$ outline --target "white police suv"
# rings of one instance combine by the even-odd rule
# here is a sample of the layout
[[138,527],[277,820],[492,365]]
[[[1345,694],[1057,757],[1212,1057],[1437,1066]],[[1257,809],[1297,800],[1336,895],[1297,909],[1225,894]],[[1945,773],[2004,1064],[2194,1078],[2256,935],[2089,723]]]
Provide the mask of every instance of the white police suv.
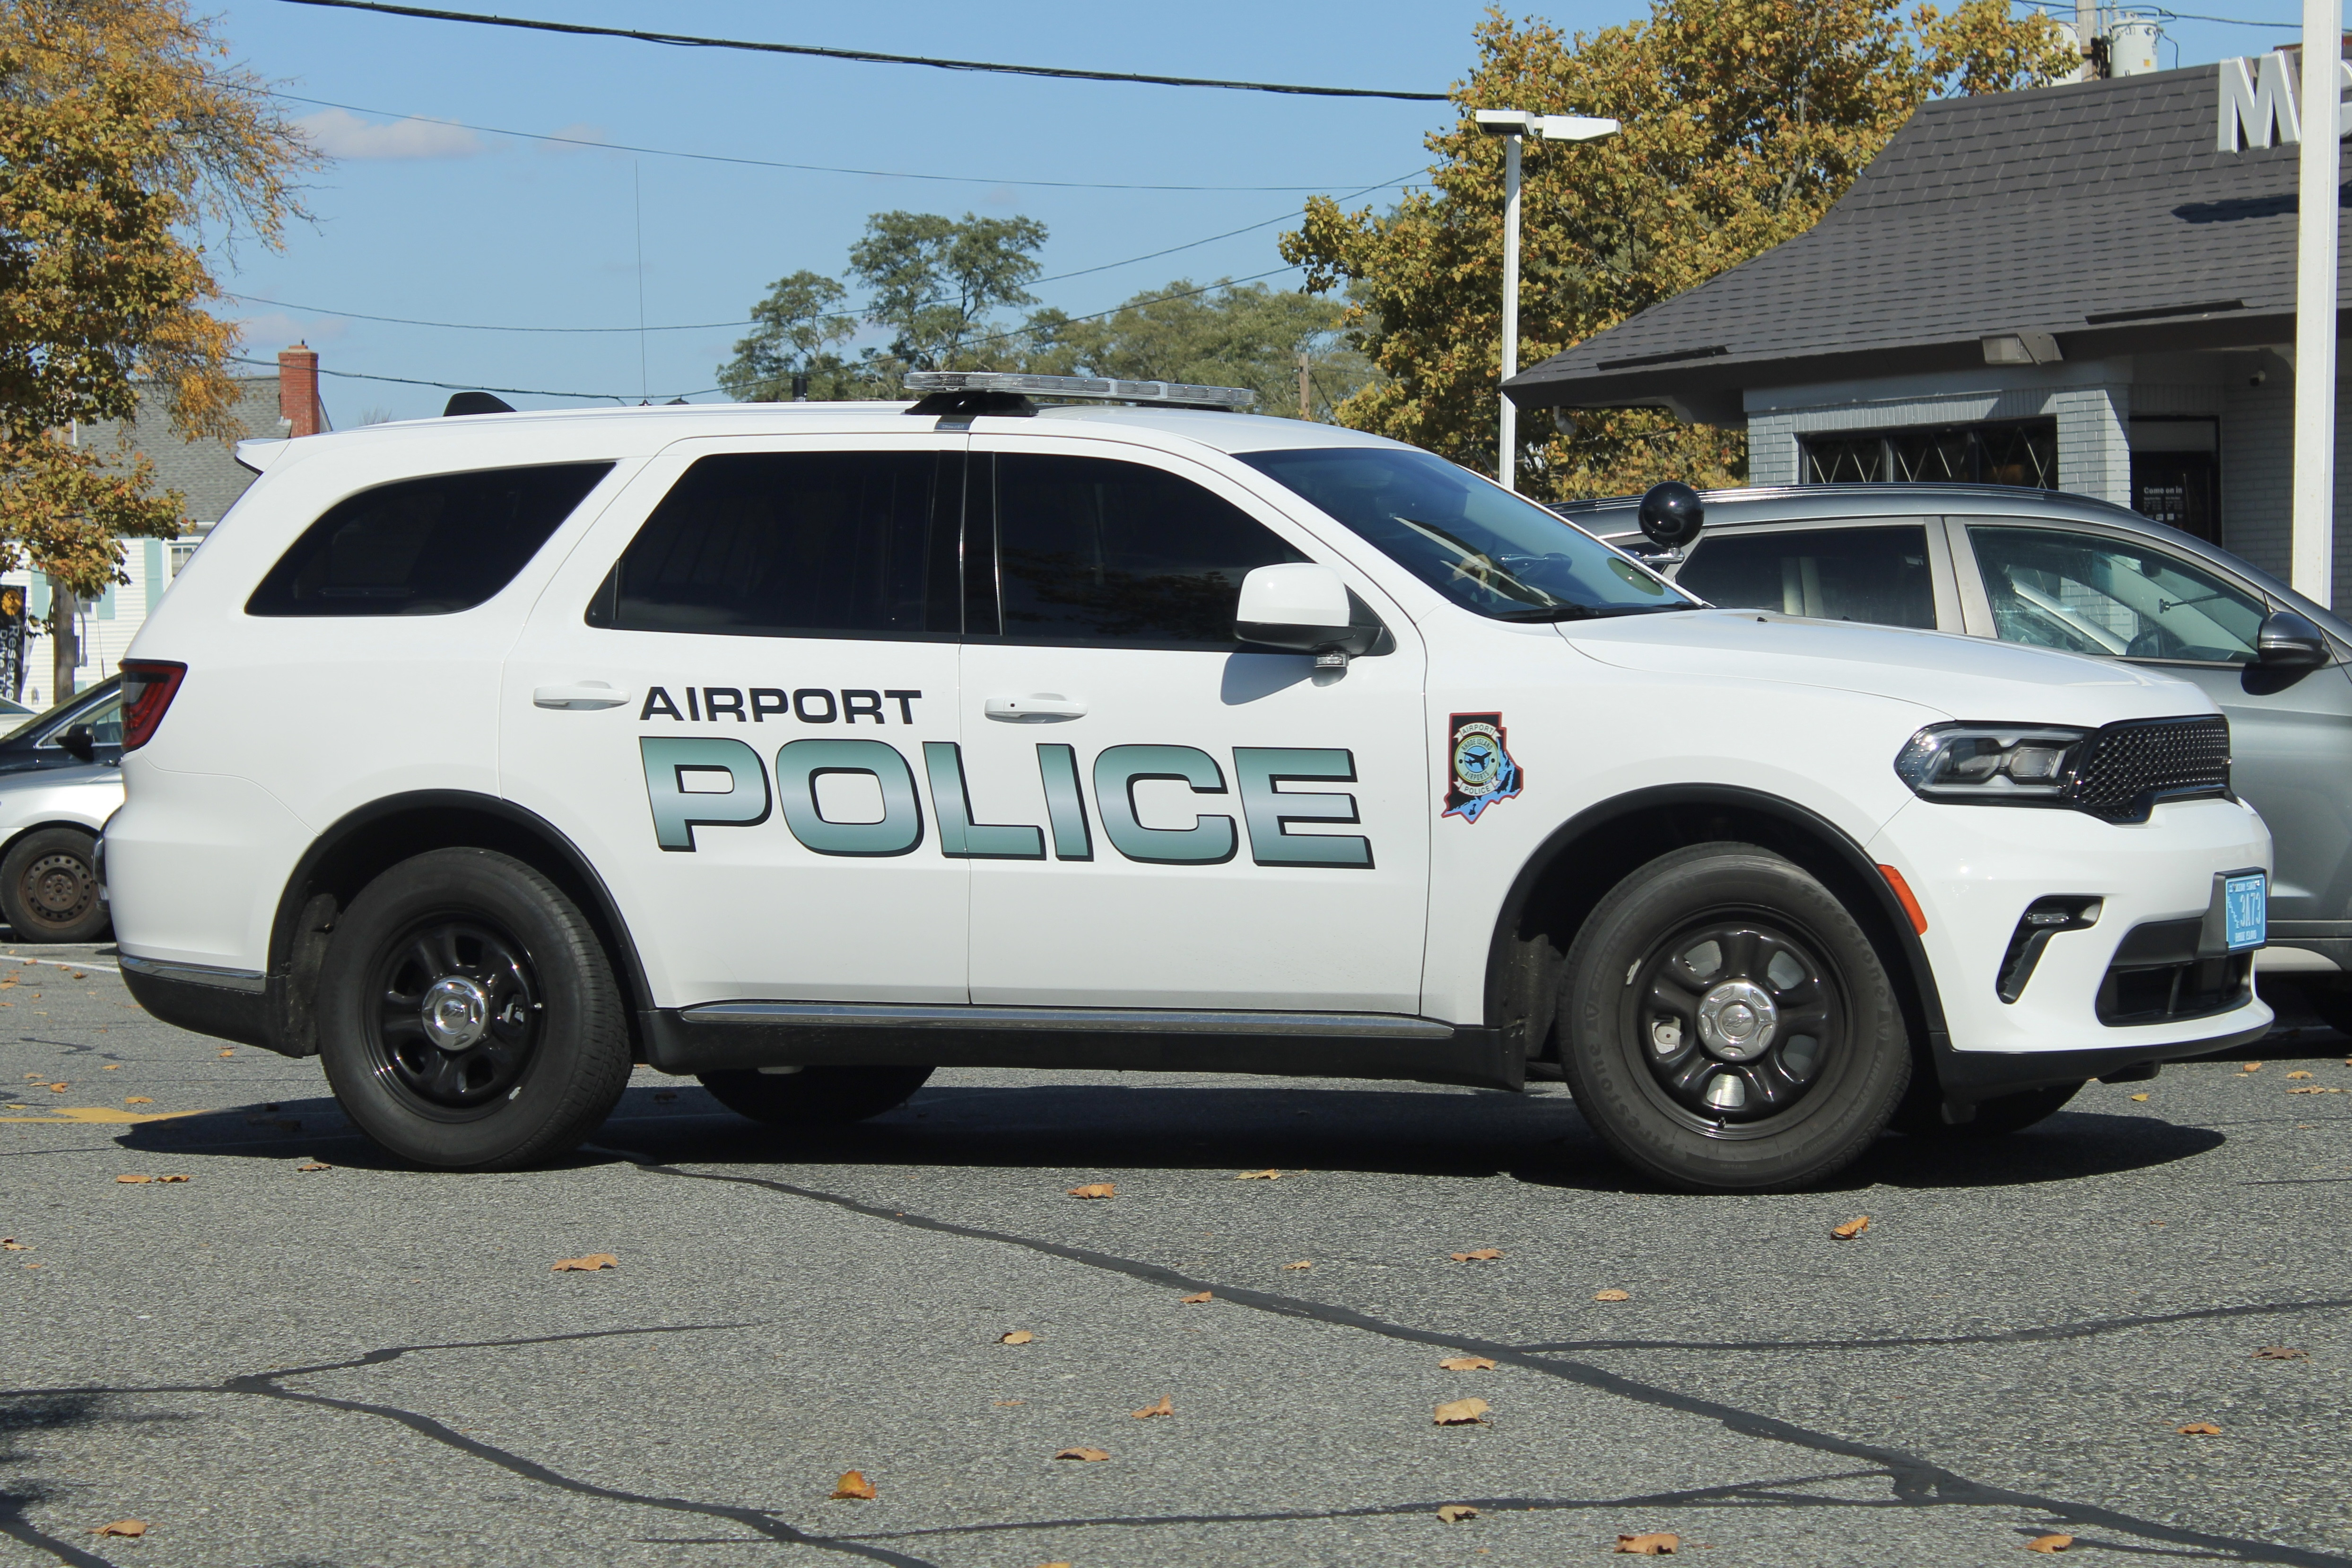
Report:
[[1590,1123],[1632,1165],[1688,1188],[1768,1189],[1819,1181],[1895,1123],[1924,1135],[2007,1131],[2048,1114],[2089,1078],[2130,1079],[2263,1032],[2248,954],[2263,941],[2268,833],[2230,790],[2227,724],[2199,689],[2139,668],[1964,637],[1708,607],[1549,512],[1428,453],[1345,429],[1224,412],[1249,395],[1155,384],[936,374],[905,404],[705,406],[450,417],[241,447],[261,477],[184,570],[125,660],[127,800],[103,847],[125,978],[158,1017],[322,1063],[343,1108],[387,1150],[433,1166],[506,1168],[562,1152],[608,1115],[635,1061],[700,1079],[729,1107],[779,1125],[865,1117],[900,1102],[940,1064],[1332,1075],[1515,1089],[1563,1077]]

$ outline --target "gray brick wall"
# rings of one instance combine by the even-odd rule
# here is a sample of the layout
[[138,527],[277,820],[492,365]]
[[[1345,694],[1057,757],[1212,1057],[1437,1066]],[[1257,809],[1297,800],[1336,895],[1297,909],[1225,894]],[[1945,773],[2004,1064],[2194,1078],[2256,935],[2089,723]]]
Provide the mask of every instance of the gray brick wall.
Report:
[[2057,418],[2060,489],[2126,506],[2131,502],[2128,428],[2132,388],[2122,384],[2062,389],[2050,398],[2050,410]]
[[2127,427],[2133,389],[2119,383],[2078,385],[2028,385],[2011,389],[1846,399],[1811,406],[1761,407],[1749,415],[1749,479],[1759,485],[1794,483],[1801,480],[1801,438],[1808,435],[1849,433],[1971,422],[2056,416],[2059,426],[2059,479],[2064,489],[2127,505],[2130,500]]

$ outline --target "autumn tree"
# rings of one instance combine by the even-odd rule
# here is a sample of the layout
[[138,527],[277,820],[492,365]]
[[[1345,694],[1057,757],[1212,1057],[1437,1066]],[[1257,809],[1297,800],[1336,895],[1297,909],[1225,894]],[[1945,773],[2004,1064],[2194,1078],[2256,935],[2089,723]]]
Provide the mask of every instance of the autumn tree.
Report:
[[121,537],[175,535],[182,524],[180,495],[153,489],[152,467],[141,457],[77,439],[89,424],[133,418],[143,389],[162,398],[174,433],[186,439],[243,436],[231,413],[237,391],[227,371],[236,331],[204,308],[219,297],[205,243],[246,238],[274,247],[297,207],[292,182],[310,153],[255,78],[227,64],[226,48],[182,0],[12,0],[0,9],[0,570],[29,563],[58,587],[61,615],[123,577]]
[[[1816,222],[1921,102],[1937,95],[2006,90],[2057,79],[2079,63],[2070,44],[2040,13],[2012,16],[2007,0],[1966,0],[1948,16],[1926,4],[1903,16],[1896,0],[1655,0],[1649,18],[1586,36],[1490,11],[1476,31],[1478,64],[1452,94],[1460,117],[1425,143],[1436,156],[1431,191],[1412,193],[1385,216],[1315,197],[1299,229],[1281,238],[1284,259],[1306,266],[1310,290],[1347,289],[1349,327],[1381,376],[1339,405],[1340,421],[1431,448],[1490,473],[1495,469],[1499,368],[1503,145],[1474,124],[1478,107],[1606,116],[1624,122],[1620,135],[1592,143],[1528,142],[1524,154],[1520,364],[1528,366],[1804,231]],[[1735,431],[1681,426],[1654,410],[1578,411],[1570,435],[1524,420],[1517,471],[1528,492],[1556,497],[1633,491],[1661,477],[1724,485],[1745,474],[1745,437]]]

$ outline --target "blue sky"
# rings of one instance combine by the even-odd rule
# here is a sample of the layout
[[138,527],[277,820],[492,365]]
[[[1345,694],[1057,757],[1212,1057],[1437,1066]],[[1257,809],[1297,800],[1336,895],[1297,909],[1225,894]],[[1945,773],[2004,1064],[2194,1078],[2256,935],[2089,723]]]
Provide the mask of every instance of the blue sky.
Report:
[[[1181,278],[1246,277],[1281,268],[1274,237],[1309,193],[1346,194],[1419,173],[1447,106],[1033,79],[568,37],[325,10],[271,0],[234,0],[217,24],[236,57],[299,101],[288,106],[335,157],[307,193],[315,221],[292,229],[282,255],[245,246],[215,258],[254,357],[304,338],[330,371],[619,397],[708,396],[741,327],[750,307],[774,278],[805,268],[839,277],[867,214],[890,208],[1036,217],[1050,228],[1044,263],[1041,300],[1081,314]],[[624,0],[452,0],[451,7],[725,37],[1102,69],[1440,91],[1467,73],[1479,0],[1196,0],[1181,6],[1024,0],[988,6],[916,0],[862,5],[724,0],[653,5]],[[446,391],[329,375],[323,389],[335,423],[437,414]],[[2253,52],[2291,34],[2182,20],[2168,24],[2167,66]],[[595,142],[954,179],[947,181],[757,168],[484,133],[460,124]],[[1647,10],[1618,0],[1578,0],[1543,13],[1565,29],[1594,28]],[[2293,0],[2208,0],[2214,14],[2293,22]],[[354,314],[515,327],[615,331],[467,331],[355,320]],[[1186,192],[1057,188],[1050,181],[1223,187]],[[518,406],[582,406],[575,397],[509,396]]]

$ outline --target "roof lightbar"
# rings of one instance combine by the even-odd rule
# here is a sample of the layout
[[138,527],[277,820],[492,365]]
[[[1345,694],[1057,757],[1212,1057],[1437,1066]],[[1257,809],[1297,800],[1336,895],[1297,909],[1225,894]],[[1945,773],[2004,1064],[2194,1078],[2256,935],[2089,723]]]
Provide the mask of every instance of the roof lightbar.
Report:
[[908,372],[904,382],[908,390],[924,395],[909,413],[990,412],[1026,413],[1028,395],[1118,402],[1232,412],[1246,409],[1259,396],[1254,390],[1174,383],[993,372]]

